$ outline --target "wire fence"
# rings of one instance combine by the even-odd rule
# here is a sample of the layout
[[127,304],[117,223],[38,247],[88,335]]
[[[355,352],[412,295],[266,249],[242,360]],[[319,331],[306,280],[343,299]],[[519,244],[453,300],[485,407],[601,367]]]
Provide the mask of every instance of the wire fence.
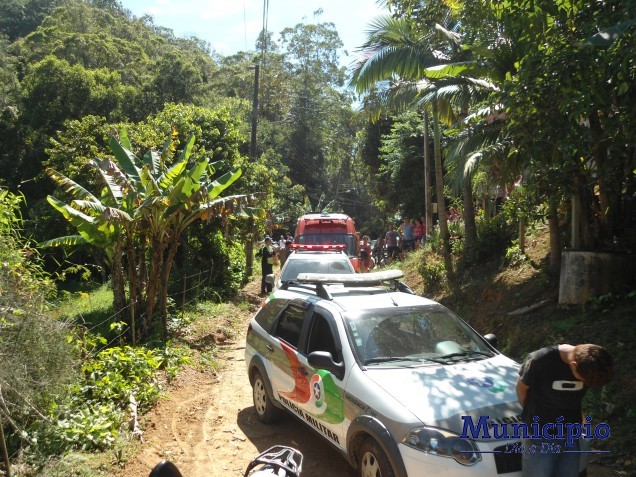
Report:
[[[215,270],[212,268],[185,275],[172,283],[171,290],[179,290],[168,294],[168,301],[173,317],[179,315],[184,318],[187,311],[203,300],[208,300],[208,292],[213,284]],[[89,323],[85,315],[79,314],[76,321],[82,337],[86,332],[97,333],[100,329],[123,322],[124,326],[116,327],[118,333],[114,336],[110,336],[105,346],[109,347],[122,340],[126,336],[131,334],[131,327],[128,318],[131,313],[132,308],[136,309],[141,303],[139,299],[128,303],[119,311],[115,311],[98,321]],[[94,357],[100,350],[96,350],[86,354],[87,358]]]

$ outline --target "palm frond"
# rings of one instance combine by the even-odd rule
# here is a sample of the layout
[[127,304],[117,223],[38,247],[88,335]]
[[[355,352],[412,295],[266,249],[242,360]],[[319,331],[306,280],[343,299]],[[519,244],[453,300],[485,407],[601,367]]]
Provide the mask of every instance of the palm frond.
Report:
[[80,235],[73,235],[71,236],[65,236],[56,238],[41,242],[37,245],[40,247],[52,247],[73,246],[89,244],[90,242]]
[[51,168],[46,168],[45,171],[53,181],[64,189],[67,193],[76,198],[93,200],[94,201],[99,201],[93,194],[83,187],[67,177]]

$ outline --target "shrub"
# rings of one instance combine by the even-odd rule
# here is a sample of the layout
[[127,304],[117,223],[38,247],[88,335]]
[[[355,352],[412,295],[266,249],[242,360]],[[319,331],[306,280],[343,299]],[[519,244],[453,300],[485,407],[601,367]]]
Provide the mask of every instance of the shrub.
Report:
[[8,436],[10,451],[14,451],[20,446],[24,431],[31,423],[41,418],[51,404],[65,395],[68,384],[74,381],[76,358],[66,338],[69,328],[64,322],[53,319],[45,313],[48,298],[53,294],[53,288],[47,274],[42,271],[38,255],[19,234],[22,224],[19,212],[23,199],[0,188],[0,354],[2,362],[0,369],[0,414],[3,422],[11,422]]
[[438,289],[446,281],[446,271],[442,257],[434,253],[425,253],[425,258],[418,263],[418,271],[422,278],[425,287],[428,291]]
[[496,256],[503,256],[515,237],[517,232],[517,223],[513,221],[508,221],[506,214],[500,213],[491,218],[481,218],[477,222],[477,255],[480,262]]

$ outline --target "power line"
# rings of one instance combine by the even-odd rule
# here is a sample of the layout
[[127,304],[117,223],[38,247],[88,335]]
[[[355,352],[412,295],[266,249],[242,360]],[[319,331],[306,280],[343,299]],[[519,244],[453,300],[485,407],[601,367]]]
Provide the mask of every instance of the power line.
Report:
[[244,14],[244,34],[245,48],[246,52],[248,50],[247,33],[246,11],[246,0],[243,0]]

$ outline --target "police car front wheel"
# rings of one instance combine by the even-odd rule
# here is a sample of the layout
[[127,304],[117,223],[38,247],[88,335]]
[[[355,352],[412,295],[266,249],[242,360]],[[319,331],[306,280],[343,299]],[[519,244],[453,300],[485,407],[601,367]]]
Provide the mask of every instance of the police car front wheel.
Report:
[[359,457],[358,465],[359,477],[394,477],[394,473],[386,455],[376,441],[368,437],[362,444],[358,453]]

